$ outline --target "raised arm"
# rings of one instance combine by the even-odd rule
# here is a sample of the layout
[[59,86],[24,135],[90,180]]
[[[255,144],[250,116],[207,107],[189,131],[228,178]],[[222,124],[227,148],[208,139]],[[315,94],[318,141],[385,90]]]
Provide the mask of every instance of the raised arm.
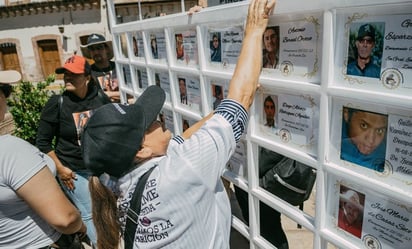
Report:
[[252,0],[249,6],[244,38],[242,43],[242,47],[235,70],[234,74],[230,82],[228,95],[227,98],[238,102],[248,111],[253,101],[255,92],[257,88],[258,81],[262,66],[262,37],[268,23],[269,15],[273,10],[276,0]]
[[[251,104],[252,104],[262,66],[262,37],[268,23],[269,15],[273,10],[275,6],[276,0],[252,0],[249,6],[244,38],[242,43],[242,47],[235,70],[234,74],[230,82],[228,95],[227,98],[238,102],[248,111]],[[182,135],[182,138],[189,139],[193,133],[197,131],[208,119],[212,117],[213,112],[202,119],[185,131]]]

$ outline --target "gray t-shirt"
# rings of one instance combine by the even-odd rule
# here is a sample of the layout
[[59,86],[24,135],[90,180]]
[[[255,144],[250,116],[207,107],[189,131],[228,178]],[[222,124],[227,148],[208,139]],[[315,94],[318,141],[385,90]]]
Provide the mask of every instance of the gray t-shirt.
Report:
[[51,158],[41,152],[35,147],[22,139],[9,135],[0,136],[0,235],[0,248],[24,248],[26,249],[43,247],[51,244],[59,238],[61,234],[48,224],[36,213],[28,206],[26,202],[17,195],[16,191],[28,181],[32,177],[47,165],[54,175],[56,171],[55,165]]

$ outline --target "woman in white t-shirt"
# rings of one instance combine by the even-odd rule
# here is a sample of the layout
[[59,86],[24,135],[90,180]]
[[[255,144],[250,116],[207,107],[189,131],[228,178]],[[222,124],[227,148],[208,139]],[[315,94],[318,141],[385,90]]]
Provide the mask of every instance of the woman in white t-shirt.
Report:
[[[22,139],[9,135],[1,135],[0,141],[0,248],[22,248],[31,249],[45,248],[59,240],[62,234],[71,234],[78,233],[85,234],[86,228],[81,219],[79,213],[62,192],[55,179],[55,166],[53,160],[41,152],[35,147]],[[6,99],[10,95],[12,88],[10,84],[20,80],[20,73],[11,70],[9,71],[0,71],[0,122],[3,121],[6,110]]]

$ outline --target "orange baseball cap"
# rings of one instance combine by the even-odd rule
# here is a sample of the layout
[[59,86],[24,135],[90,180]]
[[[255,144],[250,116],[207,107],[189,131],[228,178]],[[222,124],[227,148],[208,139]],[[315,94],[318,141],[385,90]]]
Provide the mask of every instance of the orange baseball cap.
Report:
[[90,65],[84,57],[76,55],[73,55],[65,61],[65,64],[61,67],[56,69],[55,72],[57,74],[62,74],[66,72],[67,71],[69,71],[75,74],[86,74],[86,75],[90,74],[90,69],[91,71]]

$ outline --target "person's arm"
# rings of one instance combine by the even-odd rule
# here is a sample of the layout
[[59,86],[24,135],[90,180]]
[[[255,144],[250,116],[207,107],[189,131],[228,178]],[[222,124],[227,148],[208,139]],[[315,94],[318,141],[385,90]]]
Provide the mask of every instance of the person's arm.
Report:
[[53,150],[52,142],[56,135],[57,135],[59,124],[58,125],[60,112],[59,103],[58,103],[61,95],[53,95],[48,101],[45,105],[42,110],[41,115],[39,122],[39,126],[37,131],[36,142],[36,147],[41,151],[46,154]]
[[104,91],[105,94],[109,97],[112,102],[116,102],[120,101],[120,92],[118,91]]
[[60,180],[69,190],[73,190],[74,188],[74,180],[77,178],[75,172],[69,168],[63,165],[57,156],[54,150],[51,151],[46,154],[54,161],[54,162],[56,166],[57,174]]
[[75,173],[70,169],[63,165],[57,156],[52,146],[53,139],[59,135],[57,134],[59,127],[59,116],[61,111],[58,102],[60,98],[60,95],[56,95],[51,97],[49,101],[46,104],[42,111],[37,134],[36,141],[36,146],[39,150],[48,155],[52,158],[56,166],[57,174],[58,176],[69,189],[73,189],[74,185],[73,181],[76,177]]
[[229,90],[227,98],[234,100],[239,103],[248,111],[253,101],[255,92],[257,88],[258,80],[262,66],[262,37],[268,23],[269,15],[275,6],[276,0],[252,0],[249,6],[249,10],[245,30],[245,35],[242,43],[242,47],[234,73],[229,86]]
[[183,138],[185,139],[189,139],[193,133],[195,133],[198,129],[202,127],[205,122],[213,116],[213,112],[207,116],[202,119],[191,126],[187,129],[185,131],[182,135]]
[[80,213],[66,197],[58,185],[53,175],[46,165],[42,169],[19,188],[17,189],[17,193],[37,214],[58,231],[65,234],[81,233],[86,234],[86,228],[81,219]]
[[[268,0],[252,0],[249,6],[247,21],[245,31],[245,36],[242,43],[242,47],[233,77],[230,82],[229,88],[228,99],[231,99],[241,104],[247,112],[253,101],[255,92],[257,87],[262,65],[262,38],[268,22],[269,15],[275,6],[276,0],[271,0],[268,4]],[[193,125],[182,134],[183,139],[187,139],[203,125],[206,121],[212,117],[213,112]]]

